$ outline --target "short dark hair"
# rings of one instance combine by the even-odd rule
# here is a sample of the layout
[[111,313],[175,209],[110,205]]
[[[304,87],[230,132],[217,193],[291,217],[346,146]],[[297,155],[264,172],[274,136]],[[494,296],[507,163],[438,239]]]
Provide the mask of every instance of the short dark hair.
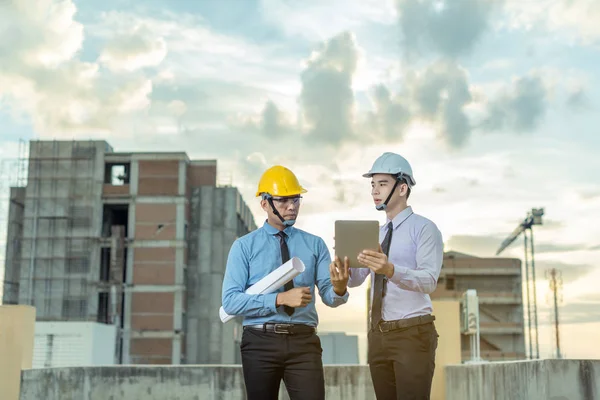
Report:
[[401,177],[403,178],[398,179],[398,177],[397,178],[400,184],[406,184],[408,187],[406,197],[408,199],[411,193],[411,188],[406,179],[407,178]]

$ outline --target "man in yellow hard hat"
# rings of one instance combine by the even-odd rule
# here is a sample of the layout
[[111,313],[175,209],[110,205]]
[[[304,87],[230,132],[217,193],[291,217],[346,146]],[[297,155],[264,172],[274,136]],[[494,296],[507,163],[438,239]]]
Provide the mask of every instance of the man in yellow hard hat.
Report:
[[[223,310],[230,315],[243,316],[244,329],[240,346],[246,391],[248,400],[262,400],[277,399],[282,378],[292,400],[301,399],[324,400],[324,380],[322,362],[322,347],[316,332],[318,321],[314,298],[314,290],[316,285],[323,303],[331,307],[336,307],[347,302],[348,269],[330,266],[331,261],[329,252],[323,239],[293,226],[298,217],[302,194],[306,193],[293,172],[282,166],[275,166],[265,171],[260,180],[256,194],[261,197],[261,205],[267,216],[262,227],[236,240],[230,249],[223,283],[222,298]],[[269,294],[245,294],[246,289],[257,282],[291,258],[298,257],[305,265],[305,270],[277,292]]]

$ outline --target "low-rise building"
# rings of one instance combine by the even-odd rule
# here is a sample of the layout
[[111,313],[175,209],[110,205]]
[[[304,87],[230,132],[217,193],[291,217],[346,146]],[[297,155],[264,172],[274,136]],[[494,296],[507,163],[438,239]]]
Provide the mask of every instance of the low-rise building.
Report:
[[[432,300],[440,300],[449,299],[460,300],[464,292],[469,289],[476,289],[479,300],[480,330],[480,356],[485,360],[515,360],[526,359],[522,286],[521,260],[513,258],[483,258],[457,252],[451,251],[445,253],[437,288],[431,295]],[[470,336],[462,335],[461,347],[463,361],[471,359],[470,342]]]

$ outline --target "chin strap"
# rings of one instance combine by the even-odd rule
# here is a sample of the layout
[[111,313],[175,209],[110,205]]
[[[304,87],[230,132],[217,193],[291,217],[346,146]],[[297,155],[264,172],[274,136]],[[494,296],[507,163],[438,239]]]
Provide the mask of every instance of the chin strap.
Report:
[[269,194],[263,194],[262,197],[267,200],[271,207],[273,212],[280,220],[284,226],[291,226],[295,224],[296,220],[285,220],[277,210],[275,206],[274,205],[272,196]]
[[401,173],[396,176],[396,180],[392,189],[387,198],[382,204],[376,205],[376,209],[380,211],[383,211],[387,209],[387,205],[391,198],[394,192],[398,185],[401,181],[403,177],[402,173]]

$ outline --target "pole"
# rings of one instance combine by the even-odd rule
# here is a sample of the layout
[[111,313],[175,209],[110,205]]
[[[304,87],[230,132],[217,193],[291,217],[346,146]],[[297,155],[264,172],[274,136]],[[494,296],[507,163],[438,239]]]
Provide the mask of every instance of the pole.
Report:
[[526,295],[526,306],[528,325],[527,333],[529,349],[529,358],[531,359],[533,354],[532,347],[531,324],[530,294],[529,287],[529,268],[528,255],[529,257],[528,250],[528,239],[525,230],[524,235],[525,263],[525,273]]
[[533,303],[534,311],[533,309],[535,332],[536,358],[539,359],[539,346],[538,323],[537,306],[536,283],[535,265],[534,256],[534,246],[533,231],[530,226],[529,230],[530,234],[531,248],[531,267],[533,286]]
[[558,302],[558,284],[556,278],[556,270],[554,267],[551,271],[551,278],[553,294],[554,310],[555,339],[556,343],[556,358],[561,359],[560,343],[559,332],[559,325]]
[[36,179],[34,183],[35,187],[34,208],[32,241],[30,249],[31,253],[30,255],[28,284],[28,301],[31,306],[35,306],[34,299],[34,295],[35,295],[33,286],[34,284],[33,276],[35,271],[37,245],[38,225],[40,201],[41,192],[40,161],[36,159],[35,164],[35,177]]

